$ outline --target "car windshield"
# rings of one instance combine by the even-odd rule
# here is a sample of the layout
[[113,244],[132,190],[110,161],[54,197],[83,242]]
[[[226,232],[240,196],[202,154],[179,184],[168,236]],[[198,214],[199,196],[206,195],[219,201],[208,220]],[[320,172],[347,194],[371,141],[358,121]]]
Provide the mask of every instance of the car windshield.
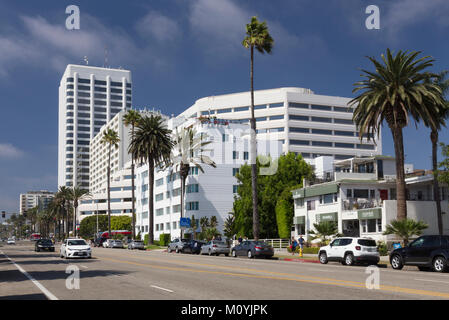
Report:
[[358,242],[359,245],[371,247],[376,247],[377,245],[376,246],[376,241],[374,240],[363,239],[359,239]]
[[224,245],[226,244],[222,241],[215,241],[212,243],[220,245]]
[[40,243],[43,244],[52,244],[52,241],[47,239],[45,240],[41,240]]
[[70,246],[83,245],[87,245],[87,243],[83,240],[70,240],[72,241],[68,241],[68,245]]
[[259,245],[266,245],[268,244],[263,241],[253,241],[254,244]]
[[134,241],[134,243],[140,244],[144,242],[142,241]]

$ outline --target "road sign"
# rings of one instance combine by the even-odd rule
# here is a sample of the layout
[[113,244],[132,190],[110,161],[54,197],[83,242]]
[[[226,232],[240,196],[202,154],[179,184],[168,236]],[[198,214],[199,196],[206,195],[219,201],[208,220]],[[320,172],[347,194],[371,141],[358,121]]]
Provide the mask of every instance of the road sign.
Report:
[[180,218],[180,227],[185,227],[189,228],[191,223],[191,222],[190,218]]

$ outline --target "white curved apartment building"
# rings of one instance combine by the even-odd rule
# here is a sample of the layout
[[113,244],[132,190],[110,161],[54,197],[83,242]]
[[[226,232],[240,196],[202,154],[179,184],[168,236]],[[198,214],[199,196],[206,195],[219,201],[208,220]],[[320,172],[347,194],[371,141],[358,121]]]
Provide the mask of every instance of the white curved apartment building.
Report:
[[[356,156],[368,156],[382,154],[382,138],[376,140],[377,146],[372,141],[367,142],[365,138],[361,144],[355,125],[352,121],[353,109],[348,107],[349,98],[313,94],[313,90],[294,87],[285,87],[273,89],[255,91],[255,113],[258,138],[264,139],[272,133],[278,134],[283,145],[283,151],[301,153],[305,159],[312,159],[321,156],[332,156],[337,160],[349,158]],[[187,118],[205,116],[214,116],[221,119],[240,120],[247,121],[250,117],[249,107],[251,102],[250,92],[244,92],[205,97],[197,100],[194,104],[180,115]]]

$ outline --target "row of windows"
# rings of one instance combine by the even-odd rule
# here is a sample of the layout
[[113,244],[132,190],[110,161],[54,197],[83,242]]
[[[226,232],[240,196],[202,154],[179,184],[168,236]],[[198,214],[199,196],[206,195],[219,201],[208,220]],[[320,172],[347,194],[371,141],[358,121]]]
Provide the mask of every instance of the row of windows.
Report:
[[318,141],[298,140],[289,140],[290,144],[293,145],[312,146],[327,147],[346,148],[368,150],[374,150],[376,146],[369,144],[358,144],[342,143],[323,141]]
[[345,112],[352,113],[354,109],[347,107],[328,106],[324,105],[312,105],[301,103],[297,103],[289,102],[289,107],[297,108],[302,109],[308,109],[317,110],[328,111],[341,112]]
[[[290,132],[307,133],[317,134],[324,135],[328,135],[345,136],[352,137],[357,136],[357,133],[353,131],[344,131],[334,130],[318,129],[314,129],[298,127],[290,127],[289,130]],[[374,137],[373,134],[364,133],[363,136],[365,138],[371,137],[372,138]]]
[[308,121],[324,123],[332,123],[339,124],[352,125],[354,124],[352,120],[348,119],[333,118],[323,117],[310,116],[296,115],[289,115],[289,120],[304,121]]
[[[244,106],[242,107],[229,108],[221,109],[217,109],[206,111],[202,111],[201,114],[202,115],[217,114],[228,113],[232,112],[233,109],[234,111],[235,112],[248,111],[250,107],[248,106]],[[255,111],[256,109],[260,109],[273,108],[282,107],[285,105],[282,103],[272,103],[274,104],[262,105],[255,105],[254,107]]]
[[[90,79],[80,78],[78,78],[78,83],[86,84],[90,84],[91,83]],[[94,84],[98,85],[102,85],[106,86],[107,84],[107,82],[102,80],[94,80]],[[110,83],[112,87],[113,86],[117,87],[117,86],[121,87],[122,85],[122,83],[121,82],[117,82],[111,81]],[[68,83],[72,83],[74,82],[74,78],[72,77],[68,77],[67,80]],[[129,88],[131,88],[131,84],[130,83],[126,83],[126,87]]]

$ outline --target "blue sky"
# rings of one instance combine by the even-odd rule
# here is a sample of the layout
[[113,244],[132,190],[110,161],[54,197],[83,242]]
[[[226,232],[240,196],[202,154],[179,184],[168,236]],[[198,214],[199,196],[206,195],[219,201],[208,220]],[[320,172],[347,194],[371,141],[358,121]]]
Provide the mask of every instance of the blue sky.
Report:
[[[353,84],[361,78],[359,68],[372,68],[365,56],[379,57],[388,47],[394,50],[418,50],[436,59],[433,71],[449,69],[449,0],[390,0],[386,1],[344,0],[283,0],[279,1],[261,0],[238,1],[234,0],[69,1],[54,0],[38,1],[0,1],[0,111],[0,210],[18,211],[20,193],[36,189],[57,190],[58,92],[59,81],[67,63],[82,64],[84,56],[89,56],[89,65],[104,66],[104,49],[107,47],[109,66],[131,69],[133,78],[133,105],[139,107],[155,107],[167,114],[178,114],[201,97],[249,90],[249,53],[241,46],[245,25],[253,15],[265,20],[275,41],[273,55],[257,55],[255,63],[255,89],[294,86],[309,88],[319,94],[353,97]],[[430,168],[431,148],[428,129],[411,125],[404,133],[406,162],[415,164],[415,168]],[[81,13],[81,29],[71,31],[65,30],[65,8],[72,4],[78,5]],[[380,7],[380,30],[366,30],[365,25],[365,9],[370,3]],[[384,154],[395,155],[388,128],[383,128]],[[449,144],[449,132],[445,128],[440,135],[440,140]]]

